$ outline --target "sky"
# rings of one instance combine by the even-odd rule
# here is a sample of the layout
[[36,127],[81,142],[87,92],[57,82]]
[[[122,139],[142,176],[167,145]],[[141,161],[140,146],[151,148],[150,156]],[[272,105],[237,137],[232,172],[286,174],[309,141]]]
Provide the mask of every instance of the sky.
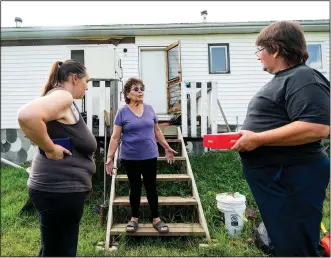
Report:
[[22,26],[61,26],[84,25],[125,24],[146,24],[169,23],[201,23],[203,19],[200,12],[204,10],[208,11],[207,22],[235,22],[258,21],[295,20],[329,19],[329,1],[217,1],[171,1],[167,2],[151,1],[99,1],[101,2],[77,1],[42,2],[36,1],[1,1],[1,27],[15,27],[14,20],[16,16],[22,18],[23,22]]

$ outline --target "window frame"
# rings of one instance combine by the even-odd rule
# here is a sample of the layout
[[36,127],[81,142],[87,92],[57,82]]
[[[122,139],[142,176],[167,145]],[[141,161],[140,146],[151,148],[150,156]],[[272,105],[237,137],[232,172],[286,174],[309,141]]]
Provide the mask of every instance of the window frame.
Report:
[[[322,68],[317,68],[319,69],[313,68],[321,72],[327,72],[326,67],[326,62],[325,58],[326,59],[324,54],[325,52],[325,42],[319,41],[307,41],[306,43],[307,47],[307,51],[309,54],[308,49],[308,45],[320,45],[321,47],[321,58]],[[307,66],[311,67],[308,64],[309,63],[305,63],[308,65]]]
[[[231,73],[230,64],[230,54],[229,43],[209,43],[208,46],[208,62],[209,74],[229,74]],[[216,72],[212,72],[212,63],[211,48],[213,47],[224,47],[226,50],[225,58],[226,66],[226,71]]]

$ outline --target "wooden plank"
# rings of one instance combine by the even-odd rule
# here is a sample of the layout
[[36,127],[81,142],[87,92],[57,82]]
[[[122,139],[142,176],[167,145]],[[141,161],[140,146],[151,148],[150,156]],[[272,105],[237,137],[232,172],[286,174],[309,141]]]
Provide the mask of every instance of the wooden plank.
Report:
[[87,110],[86,108],[87,114],[87,126],[92,133],[93,133],[92,123],[93,119],[93,100],[92,89],[93,91],[92,81],[89,81],[88,84],[88,91],[86,93],[86,104]]
[[208,99],[207,88],[207,84],[206,82],[202,82],[201,85],[201,108],[200,112],[201,116],[201,137],[203,137],[206,133],[207,135],[207,118],[209,114],[208,113]]
[[227,119],[221,105],[220,101],[217,99],[217,103],[222,115],[224,121],[227,127],[229,133],[230,131],[231,133],[231,130],[228,123]]
[[[157,177],[157,181],[167,182],[168,181],[190,181],[191,177],[189,175],[185,174],[158,174]],[[116,180],[117,181],[122,181],[120,182],[128,181],[128,179],[127,175],[117,175]]]
[[196,223],[169,223],[167,224],[169,228],[169,232],[165,234],[160,233],[154,228],[153,227],[151,223],[147,224],[142,224],[142,222],[139,226],[138,230],[134,233],[126,233],[126,225],[128,224],[115,224],[111,230],[110,233],[112,235],[118,235],[124,233],[126,234],[124,235],[141,236],[205,236],[205,233],[203,229],[200,224]]
[[99,136],[104,136],[105,130],[104,118],[105,102],[105,97],[106,93],[105,88],[105,81],[100,81],[99,96],[99,103],[94,103],[96,104],[94,105],[99,104]]
[[[113,205],[109,205],[108,213],[107,224],[106,237],[105,250],[109,250],[110,242],[110,231],[112,227],[113,223]],[[110,192],[109,204],[113,203],[113,201],[115,197],[115,186],[117,170],[113,170],[115,171],[115,173],[112,177],[111,187]],[[118,153],[119,149],[117,147],[114,158],[114,164],[117,165]]]
[[196,82],[191,82],[191,86],[190,103],[190,112],[191,130],[191,137],[197,137],[197,109],[196,92]]
[[211,239],[208,228],[207,224],[202,207],[197,188],[194,176],[190,163],[184,141],[179,127],[178,129],[178,134],[182,141],[182,147],[183,155],[187,158],[186,160],[187,174],[191,177],[192,185],[192,190],[193,196],[196,200],[197,201],[199,217],[199,221],[204,230],[206,234],[206,239],[207,237],[208,241],[211,241]]
[[218,92],[217,85],[217,81],[213,81],[212,83],[211,100],[211,122],[212,134],[216,134],[217,132],[217,102]]
[[166,48],[165,51],[169,51],[171,49],[175,47],[179,44],[179,41],[177,41],[173,43]]
[[[187,159],[183,156],[175,156],[174,159],[176,161],[184,161]],[[167,161],[166,157],[158,157],[157,160],[160,161]]]
[[179,82],[183,81],[182,80],[182,74],[181,59],[181,43],[182,42],[178,41],[178,52],[179,58],[178,56],[179,60]]
[[161,125],[159,126],[162,132],[165,137],[170,136],[176,136],[177,138],[177,126],[171,125]]
[[[158,197],[158,201],[159,205],[197,205],[197,200],[196,202],[195,198],[190,197],[186,197],[170,196],[164,197],[166,196],[160,196],[162,197]],[[112,201],[113,206],[126,206],[130,205],[129,197],[127,196],[118,196],[114,198],[113,203]],[[147,197],[142,195],[141,200],[141,205],[145,206],[148,205]]]
[[[179,139],[170,139],[166,138],[166,141],[169,143],[179,143],[182,141]],[[177,128],[176,129],[177,131]]]
[[171,109],[170,108],[170,86],[171,86],[168,79],[169,79],[169,70],[168,57],[168,53],[165,49],[165,54],[166,70],[166,80],[167,84],[166,82],[167,88],[167,110]]
[[181,84],[182,93],[181,98],[181,123],[182,133],[184,137],[187,137],[188,135],[188,130],[187,107],[187,88],[185,83],[183,81]]
[[104,115],[105,123],[107,127],[110,127],[111,123],[110,122],[110,113],[108,111],[104,110]]

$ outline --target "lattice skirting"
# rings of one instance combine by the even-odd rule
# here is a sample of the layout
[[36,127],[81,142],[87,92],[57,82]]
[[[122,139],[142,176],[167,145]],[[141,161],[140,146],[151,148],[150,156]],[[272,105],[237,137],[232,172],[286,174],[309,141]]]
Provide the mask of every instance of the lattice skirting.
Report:
[[[2,157],[17,164],[31,163],[32,160],[37,151],[36,146],[32,145],[31,141],[25,137],[20,129],[1,129],[1,157]],[[203,152],[202,142],[198,142],[192,141],[194,142],[188,142],[188,146],[186,146],[188,153],[199,153]]]
[[1,157],[2,157],[17,164],[31,163],[32,160],[37,150],[36,146],[32,145],[31,141],[25,137],[20,129],[1,129]]

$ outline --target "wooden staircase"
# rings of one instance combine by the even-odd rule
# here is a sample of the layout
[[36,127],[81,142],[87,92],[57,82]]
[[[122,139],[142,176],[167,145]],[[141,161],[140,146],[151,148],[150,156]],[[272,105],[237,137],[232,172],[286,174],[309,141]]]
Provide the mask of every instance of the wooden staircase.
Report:
[[[187,197],[177,196],[159,196],[159,206],[170,206],[193,207],[196,211],[198,217],[197,221],[186,221],[179,223],[169,223],[165,220],[169,227],[169,233],[163,234],[157,232],[152,225],[152,220],[148,223],[139,222],[139,229],[134,233],[128,233],[125,231],[127,223],[130,218],[130,213],[124,218],[122,223],[115,223],[114,220],[118,207],[126,207],[130,206],[129,200],[129,196],[116,196],[116,187],[122,182],[128,182],[128,179],[126,175],[119,172],[113,176],[111,185],[109,205],[105,249],[107,251],[114,241],[115,237],[123,234],[127,235],[142,236],[193,236],[206,237],[210,242],[210,236],[196,185],[180,128],[175,126],[160,126],[169,145],[178,152],[175,157],[175,164],[180,162],[181,172],[176,174],[170,173],[162,174],[162,170],[159,170],[157,176],[157,182],[187,182],[187,185],[191,187],[191,196]],[[158,166],[162,163],[167,163],[163,149],[158,143],[160,156],[158,158]],[[148,206],[148,204],[146,196],[141,196],[141,206]],[[114,164],[118,164],[118,149],[115,155]],[[161,220],[165,214],[161,213]],[[169,165],[170,170],[173,165]]]

